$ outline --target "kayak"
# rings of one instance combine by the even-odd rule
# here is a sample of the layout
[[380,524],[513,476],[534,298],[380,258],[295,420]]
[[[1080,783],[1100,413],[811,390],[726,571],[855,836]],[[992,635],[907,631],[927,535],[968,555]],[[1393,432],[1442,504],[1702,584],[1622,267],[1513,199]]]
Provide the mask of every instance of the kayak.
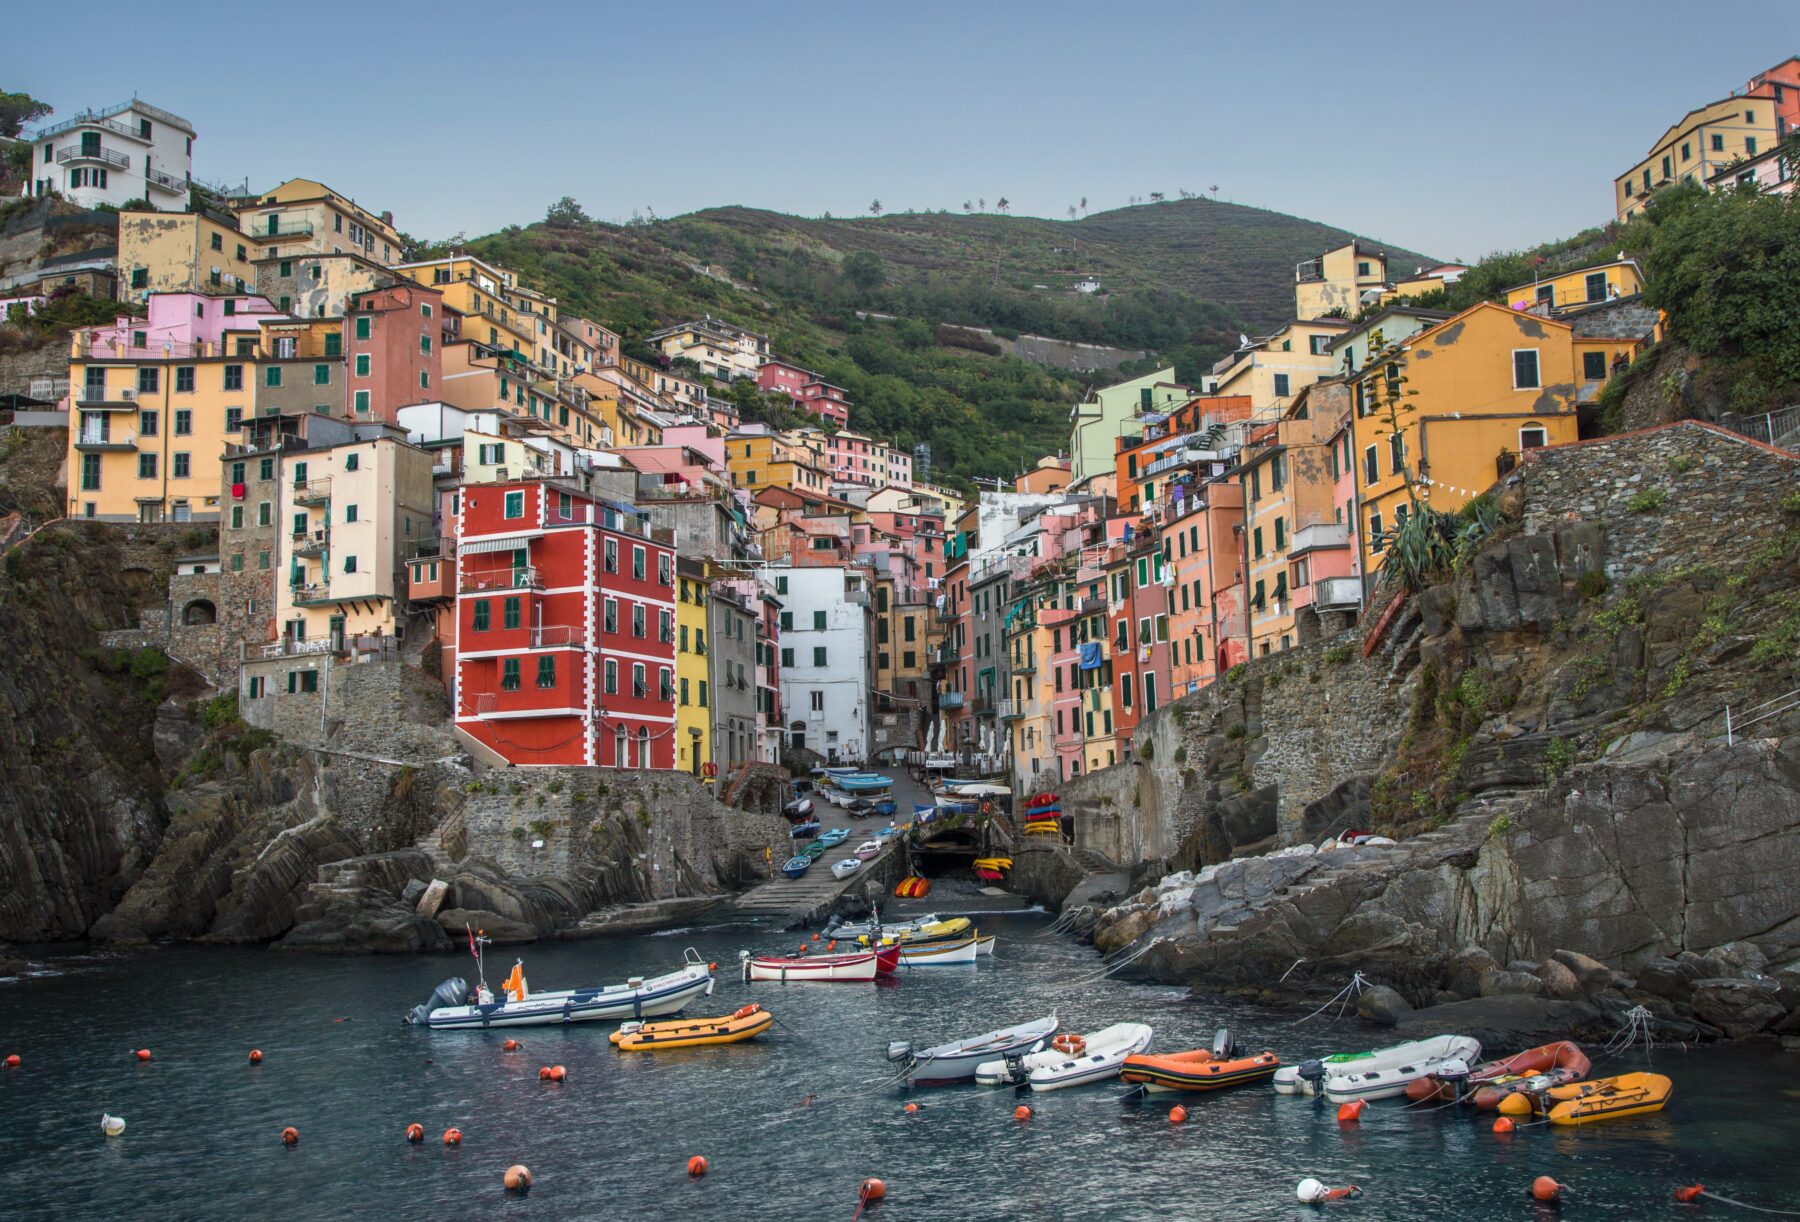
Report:
[[736,1043],[755,1038],[773,1025],[774,1016],[756,1003],[751,1003],[726,1016],[651,1022],[627,1022],[609,1036],[610,1042],[622,1051],[649,1051]]

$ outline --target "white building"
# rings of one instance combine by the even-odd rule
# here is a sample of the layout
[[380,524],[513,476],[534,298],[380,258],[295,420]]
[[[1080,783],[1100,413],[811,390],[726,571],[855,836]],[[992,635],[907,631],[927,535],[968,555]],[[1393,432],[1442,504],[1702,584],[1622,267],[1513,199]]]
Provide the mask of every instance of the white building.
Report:
[[766,571],[782,607],[779,632],[781,697],[788,747],[810,750],[835,763],[863,762],[870,739],[870,695],[872,684],[873,637],[870,588],[866,571],[853,567],[804,567],[776,566]]
[[54,192],[87,209],[106,204],[118,208],[133,200],[147,200],[152,210],[185,211],[189,203],[191,155],[195,131],[185,119],[135,99],[127,103],[81,113],[37,132],[30,174],[22,195],[41,196]]

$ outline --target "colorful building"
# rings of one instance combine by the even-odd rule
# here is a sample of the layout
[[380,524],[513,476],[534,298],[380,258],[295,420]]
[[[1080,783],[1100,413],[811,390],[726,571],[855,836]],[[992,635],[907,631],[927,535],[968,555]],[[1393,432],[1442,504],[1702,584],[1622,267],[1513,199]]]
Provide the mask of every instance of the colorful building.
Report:
[[1171,510],[1161,527],[1162,550],[1173,577],[1170,617],[1169,681],[1172,696],[1186,695],[1209,684],[1246,657],[1247,628],[1244,601],[1244,488],[1236,476],[1225,476],[1198,483]]
[[1502,295],[1503,301],[1516,309],[1546,312],[1552,317],[1571,309],[1639,294],[1643,291],[1644,281],[1637,262],[1627,259],[1561,272],[1507,289]]
[[1105,488],[1087,488],[1097,478],[1105,482],[1115,469],[1117,439],[1131,430],[1131,423],[1141,415],[1169,409],[1191,398],[1191,390],[1175,381],[1173,366],[1094,391],[1071,409],[1071,430],[1069,486],[1101,493]]
[[1353,241],[1295,265],[1295,317],[1300,320],[1315,320],[1332,313],[1348,320],[1366,305],[1378,299],[1387,287],[1387,254]]
[[388,212],[376,214],[317,181],[295,177],[254,196],[234,202],[241,230],[263,244],[265,257],[294,256],[309,254],[356,253],[387,266],[400,262],[403,244]]
[[1304,386],[1333,372],[1332,344],[1353,327],[1349,321],[1329,317],[1292,322],[1268,337],[1251,340],[1213,365],[1206,382],[1209,396],[1247,396],[1251,401],[1253,417],[1261,421],[1277,418]]
[[144,305],[152,294],[182,292],[236,295],[256,291],[256,261],[261,252],[256,240],[240,232],[236,217],[204,208],[189,212],[130,209],[119,214],[116,263],[119,300]]
[[710,598],[703,563],[683,556],[677,561],[676,648],[675,769],[699,776],[705,765],[715,763],[712,738],[712,678],[708,653],[709,611]]
[[195,132],[188,120],[134,98],[129,102],[102,109],[78,111],[72,118],[38,130],[32,138],[32,156],[21,196],[45,196],[54,192],[82,208],[119,207],[140,199],[158,211],[181,212],[189,205],[191,157]]
[[[1768,79],[1743,94],[1735,94],[1693,109],[1665,130],[1643,158],[1613,180],[1615,212],[1621,222],[1639,213],[1655,191],[1678,182],[1704,183],[1724,167],[1765,154],[1781,140],[1786,128],[1777,110],[1786,105],[1791,88]],[[1776,101],[1777,89],[1783,93],[1783,102]]]

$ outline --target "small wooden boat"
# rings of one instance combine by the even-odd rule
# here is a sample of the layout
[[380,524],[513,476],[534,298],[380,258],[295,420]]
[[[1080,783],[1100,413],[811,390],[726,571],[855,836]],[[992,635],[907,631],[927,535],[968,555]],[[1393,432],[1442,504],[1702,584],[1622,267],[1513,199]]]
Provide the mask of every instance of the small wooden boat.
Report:
[[1279,1057],[1268,1051],[1248,1056],[1240,1054],[1229,1031],[1222,1029],[1217,1034],[1212,1048],[1157,1055],[1142,1053],[1125,1057],[1120,1074],[1122,1082],[1142,1084],[1151,1092],[1216,1090],[1272,1078],[1280,1066]]
[[[941,921],[934,918],[892,927],[883,927],[880,932],[880,938],[883,943],[896,943],[909,945],[958,939],[968,933],[972,927],[969,919],[959,917]],[[870,942],[870,935],[864,935],[854,940],[864,944]],[[845,936],[840,932],[837,936]]]
[[633,977],[618,985],[539,993],[530,990],[518,963],[497,997],[483,983],[472,992],[460,977],[442,983],[429,1001],[412,1009],[407,1021],[434,1030],[470,1029],[553,1024],[674,1014],[698,997],[711,994],[714,984],[711,967],[691,949],[685,952],[683,966],[678,971],[653,978]]
[[609,1035],[609,1041],[621,1050],[650,1052],[677,1048],[707,1046],[736,1043],[752,1039],[764,1032],[773,1024],[774,1016],[756,1003],[750,1003],[727,1016],[648,1022],[628,1022]]
[[863,863],[855,857],[843,859],[833,864],[831,870],[834,877],[841,880],[849,877],[857,871]]
[[1067,1033],[1055,1037],[1050,1050],[983,1062],[975,1070],[976,1083],[989,1086],[1029,1084],[1033,1090],[1056,1090],[1117,1077],[1127,1057],[1147,1052],[1152,1042],[1152,1027],[1138,1023],[1120,1023],[1101,1029],[1084,1036]]
[[1384,1048],[1308,1060],[1279,1069],[1273,1081],[1278,1093],[1306,1095],[1326,1094],[1329,1079],[1366,1074],[1377,1075],[1363,1082],[1345,1084],[1341,1089],[1391,1087],[1380,1094],[1360,1094],[1348,1097],[1381,1098],[1403,1093],[1407,1082],[1453,1067],[1447,1062],[1458,1061],[1463,1068],[1479,1061],[1480,1042],[1466,1036],[1440,1036]]
[[[903,833],[903,829],[891,823],[874,833],[873,838],[876,842],[885,845],[900,838]],[[878,813],[894,813],[890,811]]]
[[827,848],[834,847],[844,842],[849,837],[849,830],[845,828],[834,828],[821,832],[816,842]]
[[1665,1106],[1672,1093],[1672,1081],[1664,1075],[1644,1072],[1634,1072],[1612,1077],[1571,1083],[1551,1087],[1541,1092],[1517,1092],[1503,1099],[1496,1110],[1508,1115],[1543,1114],[1552,1125],[1572,1126],[1657,1112]]
[[994,948],[997,939],[995,935],[981,935],[977,934],[975,938],[978,955],[992,957]]
[[789,879],[797,879],[804,875],[813,862],[813,857],[801,853],[789,859],[784,863],[783,872]]
[[978,953],[977,940],[974,936],[948,941],[906,942],[898,943],[900,966],[910,968],[970,964],[974,963]]
[[785,805],[782,813],[792,821],[804,820],[811,816],[814,808],[812,800],[805,798],[797,798]]
[[817,861],[827,850],[827,846],[816,840],[809,843],[801,850],[799,855],[806,857],[810,860]]
[[1058,1029],[1058,1019],[1052,1014],[1038,1020],[921,1050],[915,1050],[910,1042],[898,1041],[889,1044],[886,1055],[889,1061],[903,1066],[907,1076],[918,1086],[969,1080],[982,1062],[1030,1051],[1041,1051]]
[[1585,1079],[1591,1068],[1590,1060],[1573,1041],[1558,1041],[1475,1067],[1463,1079],[1452,1075],[1434,1074],[1410,1083],[1404,1092],[1412,1102],[1466,1100],[1482,1110],[1494,1111],[1505,1096],[1523,1091],[1535,1093]]
[[856,858],[864,861],[871,860],[880,855],[884,847],[880,841],[868,840],[857,846],[853,853]]
[[785,983],[820,982],[866,982],[874,979],[879,969],[876,952],[864,951],[839,954],[798,954],[782,956],[752,956],[747,952],[739,952],[745,980],[750,981],[771,981]]
[[804,822],[796,824],[790,828],[790,837],[794,839],[803,839],[815,836],[820,831],[820,823],[814,819],[810,819]]

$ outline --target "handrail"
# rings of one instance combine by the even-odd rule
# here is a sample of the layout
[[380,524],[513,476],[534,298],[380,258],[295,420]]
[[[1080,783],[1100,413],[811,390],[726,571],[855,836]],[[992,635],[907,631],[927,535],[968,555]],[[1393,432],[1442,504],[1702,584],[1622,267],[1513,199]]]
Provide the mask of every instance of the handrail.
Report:
[[127,156],[103,149],[96,149],[92,152],[84,151],[78,146],[66,146],[56,151],[55,160],[58,165],[74,160],[84,160],[99,161],[116,169],[128,169],[130,160]]
[[1800,707],[1800,688],[1789,692],[1772,698],[1752,707],[1744,712],[1756,715],[1746,720],[1734,720],[1730,704],[1724,706],[1727,746],[1734,746],[1737,731]]

